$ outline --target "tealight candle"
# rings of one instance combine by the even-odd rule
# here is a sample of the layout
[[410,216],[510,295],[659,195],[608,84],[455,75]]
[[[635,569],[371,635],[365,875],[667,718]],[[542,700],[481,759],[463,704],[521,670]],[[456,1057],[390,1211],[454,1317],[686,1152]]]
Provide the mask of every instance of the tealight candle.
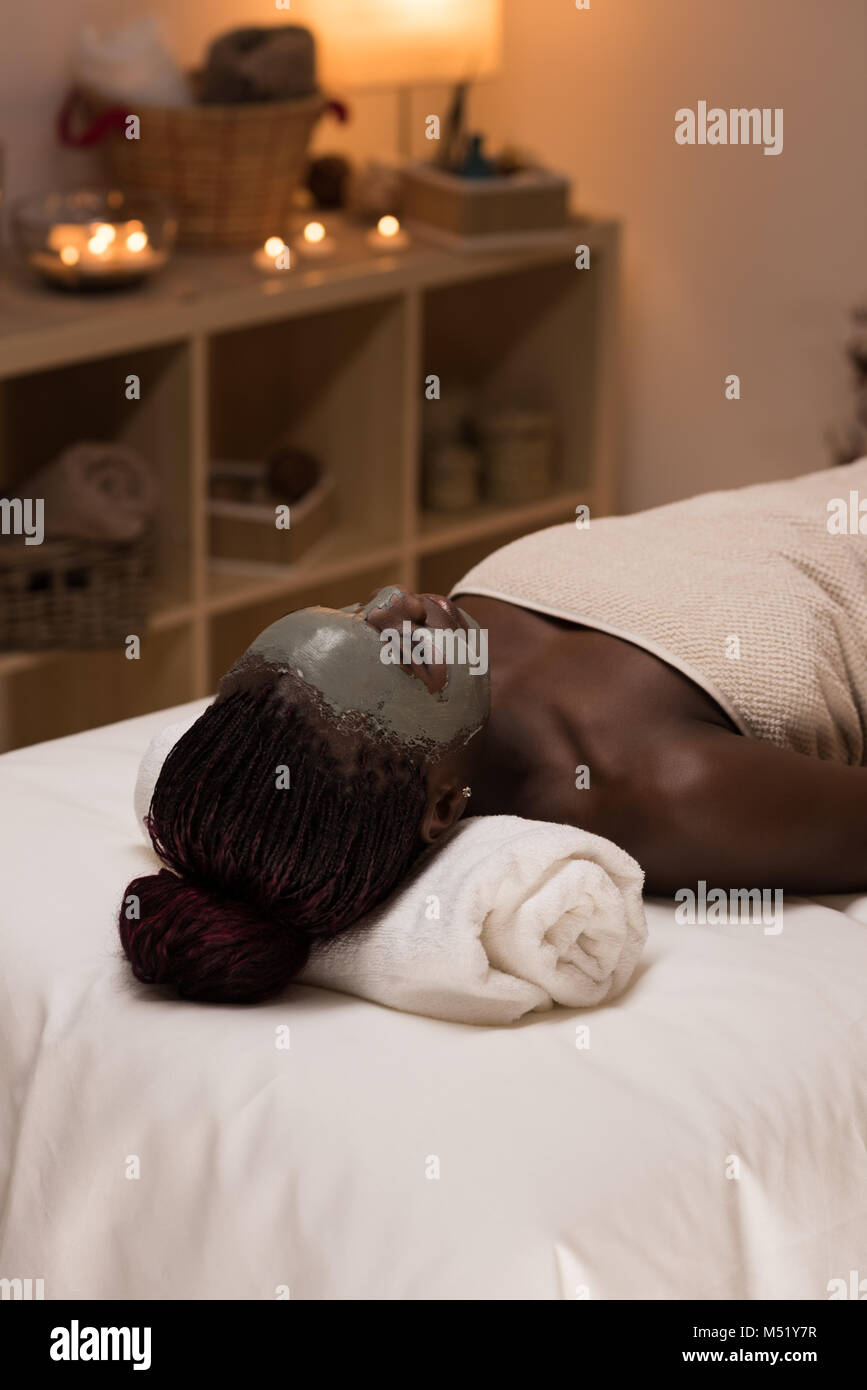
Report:
[[253,261],[257,268],[268,273],[285,271],[291,268],[291,256],[290,249],[283,238],[275,235],[268,238],[262,247],[253,254]]
[[367,242],[374,250],[391,252],[405,249],[412,243],[409,234],[402,229],[398,218],[392,215],[385,215],[379,219],[376,228],[370,230],[367,235]]
[[296,250],[305,258],[320,258],[332,255],[336,248],[336,238],[328,234],[324,225],[318,221],[311,221],[304,226],[301,236],[296,238],[293,243]]
[[49,228],[45,241],[45,249],[30,251],[28,258],[30,264],[42,274],[58,283],[72,286],[85,283],[100,284],[117,284],[134,281],[163,266],[168,258],[168,252],[151,247],[147,233],[139,220],[115,224],[104,222],[76,223],[59,223]]

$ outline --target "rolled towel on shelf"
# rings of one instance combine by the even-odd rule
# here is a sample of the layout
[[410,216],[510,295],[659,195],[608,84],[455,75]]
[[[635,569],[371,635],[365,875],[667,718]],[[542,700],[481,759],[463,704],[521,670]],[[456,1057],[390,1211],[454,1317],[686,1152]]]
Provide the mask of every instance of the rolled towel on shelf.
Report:
[[[611,842],[574,827],[503,815],[462,820],[439,845],[425,851],[399,888],[380,907],[339,935],[317,945],[298,982],[345,992],[406,1012],[475,1025],[503,1025],[558,1004],[573,1008],[595,1006],[618,997],[631,978],[648,935],[642,902],[643,872],[631,856]],[[141,829],[160,768],[171,747],[194,721],[195,716],[158,733],[142,759],[134,798]]]
[[82,442],[63,451],[58,458],[27,480],[27,497],[44,499],[45,533],[47,537],[103,541],[133,541],[142,534],[156,509],[158,490],[157,480],[144,458],[131,447],[116,442],[100,443]]

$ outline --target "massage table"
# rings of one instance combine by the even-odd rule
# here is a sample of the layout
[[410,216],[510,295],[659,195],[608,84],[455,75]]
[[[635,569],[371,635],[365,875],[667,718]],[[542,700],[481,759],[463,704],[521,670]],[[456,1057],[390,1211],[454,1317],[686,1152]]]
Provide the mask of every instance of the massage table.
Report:
[[45,1299],[828,1299],[867,1273],[867,896],[786,899],[783,931],[767,935],[760,924],[681,925],[672,902],[649,902],[649,942],[632,984],[616,1003],[584,1011],[557,1009],[502,1028],[475,1027],[404,1014],[344,994],[296,986],[266,1006],[188,1004],[134,981],[119,951],[115,921],[126,882],[155,865],[135,823],[132,796],[137,764],[154,731],[194,708],[184,706],[19,750],[0,758],[0,822],[3,826],[0,930],[0,1278],[43,1279]]

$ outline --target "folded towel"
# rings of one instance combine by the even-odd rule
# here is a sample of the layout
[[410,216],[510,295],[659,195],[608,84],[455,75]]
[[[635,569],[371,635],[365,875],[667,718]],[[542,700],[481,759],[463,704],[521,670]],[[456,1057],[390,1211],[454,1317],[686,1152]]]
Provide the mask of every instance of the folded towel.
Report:
[[317,91],[315,71],[315,45],[312,33],[302,25],[289,25],[261,27],[249,26],[235,29],[221,36],[210,45],[201,77],[198,99],[207,104],[231,104],[247,102],[282,101],[311,96]]
[[56,459],[27,480],[27,496],[45,500],[45,533],[50,538],[71,538],[110,541],[129,541],[139,537],[156,508],[158,486],[155,476],[142,456],[131,447],[114,442],[104,443],[80,443],[64,450]]
[[[626,852],[605,839],[574,827],[505,816],[467,818],[421,856],[406,879],[384,904],[338,936],[317,944],[299,982],[349,993],[401,1010],[453,1021],[484,1025],[508,1024],[529,1012],[547,1010],[555,1004],[583,1008],[614,999],[630,980],[647,936],[642,900],[643,871]],[[142,760],[135,795],[137,817],[143,822],[162,760],[192,719],[158,733]]]

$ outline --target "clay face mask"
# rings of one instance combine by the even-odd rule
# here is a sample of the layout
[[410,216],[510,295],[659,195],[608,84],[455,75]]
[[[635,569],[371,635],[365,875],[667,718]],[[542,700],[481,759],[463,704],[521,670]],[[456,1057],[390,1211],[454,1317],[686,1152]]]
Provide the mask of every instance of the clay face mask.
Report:
[[[317,691],[334,715],[361,714],[403,745],[434,750],[466,742],[483,727],[489,711],[490,684],[486,661],[460,659],[449,662],[442,690],[432,691],[422,679],[394,661],[394,641],[387,633],[404,626],[397,616],[391,629],[381,631],[364,620],[373,609],[384,609],[404,591],[395,587],[380,590],[369,603],[340,610],[309,608],[287,614],[260,633],[221,685],[221,694],[242,682],[244,670],[261,670],[262,666],[284,673],[291,672]],[[460,612],[468,630],[457,648],[477,653],[484,635],[472,616]],[[420,623],[414,633],[429,631]]]

